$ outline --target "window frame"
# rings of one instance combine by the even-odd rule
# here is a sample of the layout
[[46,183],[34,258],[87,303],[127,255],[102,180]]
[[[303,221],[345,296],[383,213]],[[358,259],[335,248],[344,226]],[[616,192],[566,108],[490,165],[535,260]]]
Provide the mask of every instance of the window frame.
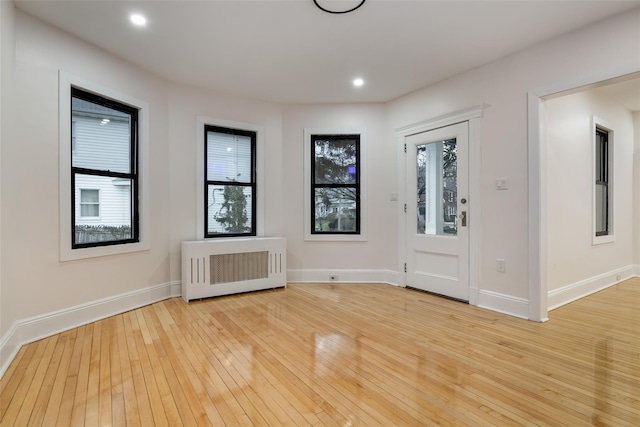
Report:
[[[72,249],[119,245],[139,242],[138,171],[138,109],[120,102],[72,85],[71,90],[71,99],[75,98],[128,114],[131,120],[129,132],[130,137],[129,146],[129,172],[118,172],[107,170],[73,166],[73,153],[70,173],[72,190],[71,204],[72,208],[71,217],[72,233],[71,237]],[[76,186],[75,181],[77,175],[86,175],[103,178],[126,179],[131,181],[131,204],[130,209],[131,231],[131,237],[125,239],[85,243],[76,243],[75,238],[76,214]],[[73,151],[73,137],[69,142]],[[73,127],[73,120],[70,125]]]
[[[150,246],[150,205],[149,142],[149,104],[134,97],[60,70],[59,75],[59,94],[58,103],[59,131],[58,140],[59,162],[59,220],[60,236],[59,243],[60,247],[59,256],[60,261],[69,261],[149,250]],[[138,170],[138,220],[139,228],[138,241],[125,243],[72,248],[75,219],[73,217],[75,208],[72,204],[74,190],[71,173],[72,161],[72,147],[71,141],[72,133],[71,100],[72,87],[94,94],[137,109],[138,113],[138,150],[137,154]]]
[[[364,129],[358,128],[304,128],[304,147],[303,151],[304,157],[304,241],[367,241],[367,178],[366,133]],[[315,201],[315,193],[312,187],[314,168],[311,157],[315,158],[314,141],[313,137],[345,136],[346,135],[359,135],[359,166],[358,170],[359,184],[359,218],[355,221],[359,222],[359,232],[315,232]]]
[[219,239],[224,237],[235,238],[249,238],[254,236],[244,236],[232,237],[228,235],[217,237],[205,237],[206,232],[205,225],[205,196],[205,168],[206,161],[204,143],[206,137],[205,126],[210,126],[256,132],[256,158],[255,171],[256,193],[255,223],[255,237],[264,237],[265,196],[264,175],[265,141],[265,129],[262,125],[197,115],[196,120],[196,138],[195,142],[196,152],[196,162],[195,166],[196,176],[196,234],[195,238],[201,240]]
[[77,122],[74,120],[72,120],[71,125],[71,150],[74,155],[76,152],[76,134]]
[[[255,131],[225,127],[205,124],[203,141],[204,149],[204,181],[204,239],[215,238],[244,237],[255,237],[257,234],[257,184],[256,180],[257,176],[257,132]],[[208,132],[222,133],[230,135],[250,137],[251,143],[251,177],[249,183],[234,183],[229,181],[209,180],[207,175],[208,165]],[[247,187],[251,188],[252,193],[251,202],[251,231],[244,233],[209,233],[208,189],[213,185]]]
[[[337,134],[333,135],[319,134],[312,134],[310,142],[312,146],[310,163],[311,167],[310,175],[311,181],[311,196],[309,201],[311,205],[310,208],[311,216],[310,220],[312,225],[310,230],[311,234],[322,235],[360,235],[360,210],[360,194],[361,190],[360,185],[360,170],[361,166],[360,155],[360,149],[361,143],[359,134]],[[327,183],[316,183],[316,169],[317,159],[315,151],[315,145],[317,141],[327,140],[331,141],[354,139],[356,148],[355,159],[356,169],[355,180],[354,184]],[[316,215],[317,207],[315,194],[317,190],[323,188],[330,189],[353,188],[355,193],[356,214],[354,231],[319,231],[315,229]]]
[[[614,158],[614,133],[610,125],[603,120],[594,116],[592,120],[591,134],[592,136],[592,166],[593,170],[592,175],[592,244],[596,245],[615,241],[614,226],[614,175],[615,171]],[[600,185],[605,185],[607,196],[604,202],[606,206],[605,209],[607,228],[604,233],[598,231],[597,219],[598,215],[597,192]],[[598,152],[601,148],[599,134],[606,134],[606,160],[602,159],[602,156],[598,156]],[[601,169],[604,161],[606,170],[606,180],[602,181]],[[599,166],[598,162],[598,158],[602,160]]]

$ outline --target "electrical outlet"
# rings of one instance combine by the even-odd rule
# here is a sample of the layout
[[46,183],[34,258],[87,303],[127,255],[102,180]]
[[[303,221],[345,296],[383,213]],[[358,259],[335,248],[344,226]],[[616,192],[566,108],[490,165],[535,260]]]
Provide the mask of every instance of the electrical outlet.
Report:
[[499,272],[505,272],[505,268],[506,268],[504,259],[497,259],[496,262],[496,270]]
[[339,278],[338,275],[330,275],[329,279],[331,280],[329,281],[338,281]]

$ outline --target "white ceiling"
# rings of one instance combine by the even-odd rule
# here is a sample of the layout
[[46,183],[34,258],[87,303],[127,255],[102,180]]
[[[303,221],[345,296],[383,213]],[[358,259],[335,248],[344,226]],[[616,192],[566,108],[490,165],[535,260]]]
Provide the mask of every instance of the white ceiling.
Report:
[[[312,0],[158,1],[121,1],[111,0],[57,1],[15,0],[18,8],[129,61],[168,79],[209,90],[269,101],[285,103],[384,102],[484,64],[542,41],[639,6],[640,1],[484,1],[368,0],[359,10],[343,15],[328,14],[315,7]],[[317,0],[321,5],[339,10],[358,4],[359,0]],[[149,20],[146,28],[133,28],[127,16],[134,11],[145,14]],[[367,82],[362,88],[354,88],[350,83],[357,75]]]

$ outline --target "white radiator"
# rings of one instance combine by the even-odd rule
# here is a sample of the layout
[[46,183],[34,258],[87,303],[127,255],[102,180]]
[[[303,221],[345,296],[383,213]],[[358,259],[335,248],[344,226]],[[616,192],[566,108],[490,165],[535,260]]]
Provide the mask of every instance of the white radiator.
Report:
[[232,239],[218,239],[202,241],[188,241],[182,243],[182,296],[185,301],[197,299],[286,286],[286,238],[234,238]]

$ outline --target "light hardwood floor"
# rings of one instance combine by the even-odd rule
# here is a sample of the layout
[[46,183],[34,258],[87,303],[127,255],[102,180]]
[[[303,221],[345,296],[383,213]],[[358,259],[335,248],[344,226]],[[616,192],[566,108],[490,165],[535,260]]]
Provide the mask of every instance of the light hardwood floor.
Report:
[[442,425],[489,426],[518,425],[581,426],[640,426],[640,279],[633,279],[551,312],[550,321],[541,325],[414,291],[386,285],[289,285],[287,289],[211,299],[187,304],[177,297],[84,326],[23,346],[0,382],[0,425],[145,426],[214,425],[225,426],[419,426]]

